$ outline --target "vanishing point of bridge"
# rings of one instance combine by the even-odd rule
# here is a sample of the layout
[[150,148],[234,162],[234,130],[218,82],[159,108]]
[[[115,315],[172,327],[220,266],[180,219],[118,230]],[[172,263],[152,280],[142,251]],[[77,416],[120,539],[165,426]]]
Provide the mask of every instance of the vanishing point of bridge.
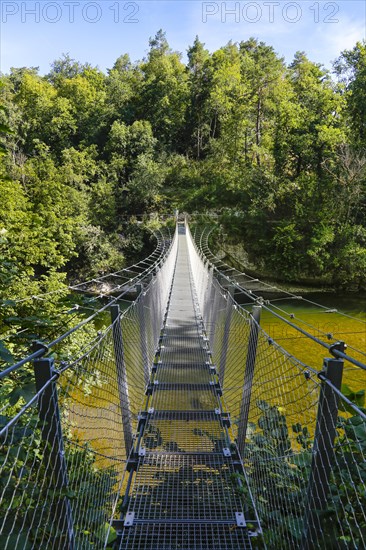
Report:
[[[347,355],[344,343],[330,336],[327,341],[294,321],[294,316],[285,317],[260,293],[261,282],[226,266],[209,251],[207,231],[191,233],[187,223],[178,223],[173,235],[157,235],[157,248],[146,260],[116,273],[69,288],[74,292],[89,294],[96,285],[110,290],[102,292],[98,308],[52,341],[35,343],[33,353],[0,371],[2,401],[1,422],[0,548],[6,550],[56,549],[165,550],[234,550],[256,548],[280,550],[345,549],[360,550],[366,547],[366,413],[361,392],[341,393],[344,362],[347,380],[362,379],[366,366],[358,356]],[[262,311],[321,348],[328,357],[319,354],[319,365],[307,365],[282,348],[260,325]],[[136,293],[134,301],[125,299],[132,288]],[[109,311],[111,323],[105,323]]]

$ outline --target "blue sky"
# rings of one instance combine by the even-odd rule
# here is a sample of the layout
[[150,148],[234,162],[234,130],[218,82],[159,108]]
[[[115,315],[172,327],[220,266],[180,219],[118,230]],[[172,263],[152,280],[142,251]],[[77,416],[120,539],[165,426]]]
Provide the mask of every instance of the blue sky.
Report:
[[132,60],[142,59],[148,51],[148,40],[161,28],[165,31],[171,47],[185,54],[197,34],[211,52],[224,45],[230,40],[239,41],[253,36],[271,45],[289,63],[297,50],[306,51],[311,60],[324,64],[327,68],[343,49],[352,48],[357,41],[366,38],[366,3],[362,0],[314,1],[300,0],[296,2],[276,0],[227,2],[192,0],[145,1],[95,0],[41,0],[35,1],[1,0],[1,36],[0,67],[2,72],[8,72],[11,66],[39,66],[41,74],[48,73],[51,62],[66,52],[79,61],[97,65],[103,70],[112,67],[117,57],[126,52],[130,54]]

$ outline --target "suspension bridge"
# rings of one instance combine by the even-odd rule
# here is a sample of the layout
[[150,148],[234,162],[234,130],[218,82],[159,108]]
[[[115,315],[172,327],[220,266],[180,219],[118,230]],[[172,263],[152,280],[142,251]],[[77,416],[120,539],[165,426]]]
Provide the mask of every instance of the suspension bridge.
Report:
[[[343,342],[326,342],[288,319],[282,320],[326,350],[317,370],[291,355],[261,328],[261,313],[269,308],[268,302],[259,296],[262,282],[244,275],[220,261],[209,251],[207,230],[191,232],[187,222],[178,222],[174,234],[161,235],[155,252],[148,259],[119,274],[72,288],[84,292],[103,282],[111,290],[110,299],[103,307],[50,343],[36,343],[32,353],[1,372],[4,393],[1,423],[0,547],[8,550],[21,549],[207,550],[264,548],[275,549],[361,549],[366,547],[366,416],[360,391],[354,398],[341,392],[344,362],[362,374],[366,366],[359,358],[348,354]],[[5,388],[27,383],[34,378],[35,388],[32,398],[16,400]],[[97,317],[109,310],[112,320],[101,332],[87,332]],[[127,304],[121,300],[133,288],[137,297]],[[253,304],[250,308],[240,305],[239,294]]]

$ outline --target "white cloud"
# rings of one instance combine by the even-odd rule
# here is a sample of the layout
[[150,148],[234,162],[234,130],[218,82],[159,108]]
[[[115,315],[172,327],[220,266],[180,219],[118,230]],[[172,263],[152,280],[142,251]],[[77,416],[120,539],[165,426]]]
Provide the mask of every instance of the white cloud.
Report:
[[[349,21],[347,25],[342,25],[340,32],[327,32],[327,29],[321,29],[321,32],[324,32],[325,38],[325,42],[327,42],[330,51],[338,52],[338,53],[346,49],[350,49],[355,45],[357,41],[360,41],[365,38],[365,22],[357,22]],[[346,32],[342,32],[342,28],[344,28]]]
[[330,67],[331,63],[339,56],[341,52],[347,49],[352,49],[355,45],[357,41],[362,41],[365,37],[365,23],[360,20],[354,20],[348,17],[344,17],[336,24],[320,24],[317,29],[312,41],[309,40],[306,50],[310,58],[315,61],[322,63],[326,66]]

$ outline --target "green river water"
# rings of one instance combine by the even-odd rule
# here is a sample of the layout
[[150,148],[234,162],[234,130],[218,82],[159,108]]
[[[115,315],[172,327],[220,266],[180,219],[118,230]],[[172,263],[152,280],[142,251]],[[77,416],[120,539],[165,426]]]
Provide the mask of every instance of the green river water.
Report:
[[[331,309],[337,308],[350,317],[344,316],[334,312],[327,312],[304,301],[295,300],[275,301],[282,315],[293,314],[293,321],[312,334],[331,343],[337,340],[345,340],[349,345],[349,353],[366,364],[366,296],[350,295],[320,294],[306,294],[307,299],[324,305]],[[289,427],[297,422],[308,427],[312,436],[314,431],[317,406],[318,393],[313,382],[307,382],[301,371],[294,366],[279,352],[274,353],[273,346],[263,345],[263,337],[253,383],[253,392],[252,401],[264,400],[275,406],[280,406],[286,415]],[[120,458],[126,458],[122,440],[117,434],[119,427],[120,417],[118,392],[112,395],[109,384],[102,384],[103,372],[114,368],[112,354],[108,361],[100,363],[97,357],[95,365],[100,372],[100,383],[92,385],[87,392],[82,384],[74,388],[73,395],[75,401],[70,419],[74,424],[73,433],[82,440],[93,441],[93,449],[102,453],[98,461],[110,465],[110,460],[102,457],[110,444],[111,434],[115,434],[112,454]],[[328,350],[302,335],[267,311],[262,311],[261,326],[267,334],[288,352],[302,362],[318,371],[322,369],[323,359],[330,355]],[[238,417],[242,391],[242,374],[236,374],[237,365],[246,354],[242,344],[246,333],[243,327],[247,325],[242,317],[236,314],[235,318],[240,330],[236,332],[234,323],[230,337],[226,380],[226,385],[233,386],[223,394],[232,418]],[[125,357],[129,370],[134,373],[135,366],[141,363],[139,342],[128,337],[131,320],[126,317],[124,331],[125,337]],[[366,389],[366,371],[345,362],[343,382],[354,391]],[[133,384],[130,388],[130,405],[136,414],[142,405],[141,398],[144,389],[134,391]],[[250,418],[250,422],[257,422],[258,410],[254,406]],[[79,417],[90,418],[89,422],[79,423]],[[111,334],[107,346],[112,347]],[[334,339],[327,340],[327,334],[331,334]],[[106,439],[100,437],[101,427]],[[359,353],[350,348],[358,348]],[[175,402],[175,409],[180,406]],[[312,380],[318,381],[316,376]]]
[[[356,294],[312,293],[303,296],[308,300],[325,306],[329,309],[324,310],[303,300],[296,300],[272,301],[279,308],[274,311],[313,335],[331,344],[335,341],[345,341],[348,345],[347,352],[360,361],[366,363],[366,295]],[[324,357],[329,357],[329,353],[326,349],[312,341],[267,311],[264,311],[261,318],[261,325],[265,331],[285,349],[301,361],[317,370],[321,370]],[[366,389],[366,371],[345,362],[343,382],[354,390]],[[332,312],[335,308],[338,312]]]

